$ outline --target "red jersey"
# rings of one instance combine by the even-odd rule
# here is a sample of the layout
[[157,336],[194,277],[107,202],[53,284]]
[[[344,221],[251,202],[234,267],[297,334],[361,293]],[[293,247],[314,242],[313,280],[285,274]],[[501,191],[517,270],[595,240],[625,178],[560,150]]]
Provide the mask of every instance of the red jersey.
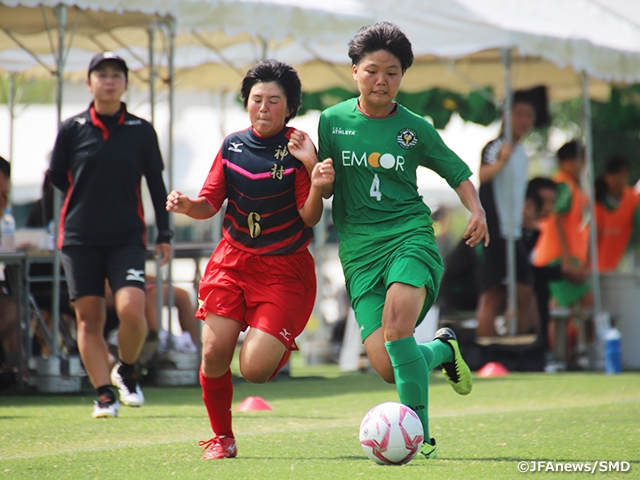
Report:
[[274,137],[262,138],[251,128],[231,134],[225,138],[199,195],[205,198],[218,211],[226,198],[227,204],[223,222],[223,236],[232,246],[249,253],[263,255],[287,255],[305,250],[313,237],[313,229],[305,224],[298,212],[308,197],[311,184],[308,173],[303,164],[289,153],[287,146],[293,128],[286,127]]

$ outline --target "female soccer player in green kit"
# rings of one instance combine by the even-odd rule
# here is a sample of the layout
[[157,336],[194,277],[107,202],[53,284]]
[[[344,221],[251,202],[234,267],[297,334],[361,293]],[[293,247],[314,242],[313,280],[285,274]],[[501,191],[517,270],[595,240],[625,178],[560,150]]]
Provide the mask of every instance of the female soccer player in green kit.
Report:
[[484,212],[475,188],[469,179],[471,172],[466,164],[444,144],[434,127],[423,118],[393,101],[405,72],[413,62],[411,42],[394,24],[383,22],[360,29],[349,43],[352,70],[360,95],[325,110],[319,121],[319,158],[333,158],[336,182],[323,191],[326,198],[333,193],[333,217],[339,240],[339,254],[345,275],[347,289],[369,360],[375,369],[386,382],[395,383],[401,402],[414,409],[422,421],[426,440],[420,452],[424,458],[435,458],[435,440],[429,437],[428,418],[429,371],[439,365],[456,392],[466,396],[471,390],[472,382],[470,370],[462,358],[454,332],[448,328],[436,331],[434,341],[418,345],[413,336],[414,328],[424,317],[437,295],[443,270],[443,262],[437,248],[429,209],[418,193],[416,172],[419,165],[432,169],[447,180],[471,214],[464,236],[470,247],[489,240]]

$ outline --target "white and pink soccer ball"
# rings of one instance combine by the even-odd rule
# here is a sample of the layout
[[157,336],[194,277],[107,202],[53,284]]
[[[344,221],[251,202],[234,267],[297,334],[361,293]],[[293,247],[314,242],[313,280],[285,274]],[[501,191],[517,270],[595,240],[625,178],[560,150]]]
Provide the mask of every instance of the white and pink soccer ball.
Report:
[[394,402],[388,402],[377,405],[366,414],[361,423],[359,437],[361,445],[366,455],[375,462],[382,465],[400,465],[405,464],[412,460],[421,449],[424,439],[424,432],[420,419],[412,409],[402,404]]

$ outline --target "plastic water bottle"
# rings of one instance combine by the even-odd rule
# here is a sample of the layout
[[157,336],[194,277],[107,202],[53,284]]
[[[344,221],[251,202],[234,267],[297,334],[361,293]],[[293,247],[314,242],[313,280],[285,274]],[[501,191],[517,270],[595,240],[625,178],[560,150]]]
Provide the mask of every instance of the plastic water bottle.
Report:
[[621,372],[622,362],[621,339],[621,332],[614,327],[609,329],[605,335],[605,374],[617,374]]
[[15,252],[15,239],[16,225],[15,220],[11,213],[11,212],[8,206],[3,212],[3,216],[0,220],[0,242],[2,252]]

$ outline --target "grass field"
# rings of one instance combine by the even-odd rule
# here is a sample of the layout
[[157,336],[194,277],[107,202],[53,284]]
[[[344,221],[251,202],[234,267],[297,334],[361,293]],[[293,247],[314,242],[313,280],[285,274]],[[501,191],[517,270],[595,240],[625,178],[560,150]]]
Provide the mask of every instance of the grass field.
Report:
[[234,407],[248,395],[262,396],[274,410],[234,413],[234,429],[238,441],[239,457],[229,460],[203,462],[197,441],[212,437],[198,387],[145,387],[146,405],[138,409],[123,407],[118,419],[96,420],[90,417],[94,396],[89,388],[79,394],[59,395],[0,393],[0,478],[39,479],[48,478],[89,479],[368,479],[417,479],[586,478],[588,473],[518,472],[518,463],[542,460],[558,464],[603,461],[629,461],[630,471],[623,473],[595,471],[598,478],[640,478],[640,374],[630,372],[611,377],[600,373],[514,374],[501,378],[475,379],[473,394],[466,397],[456,395],[438,371],[431,374],[430,405],[431,433],[438,441],[438,459],[415,461],[400,467],[378,466],[365,457],[358,442],[358,426],[365,413],[376,404],[398,398],[395,389],[371,374],[340,374],[334,367],[294,368],[294,378],[275,381],[266,385],[252,385],[240,380],[235,383]]

